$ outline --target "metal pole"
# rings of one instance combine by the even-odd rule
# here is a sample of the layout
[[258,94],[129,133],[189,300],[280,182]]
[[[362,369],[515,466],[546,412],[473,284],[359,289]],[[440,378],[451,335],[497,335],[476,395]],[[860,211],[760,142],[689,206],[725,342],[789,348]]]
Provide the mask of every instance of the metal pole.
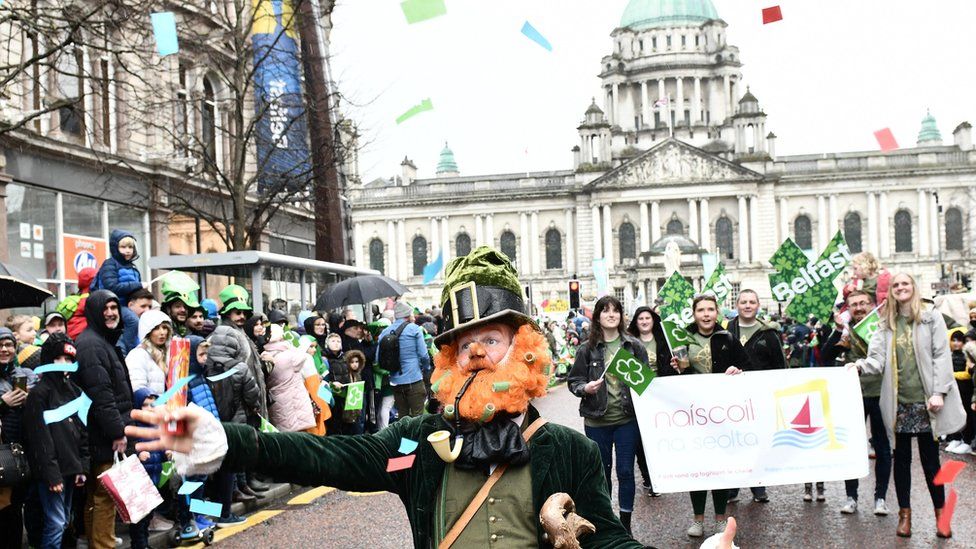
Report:
[[940,272],[939,285],[939,289],[938,294],[943,295],[949,292],[947,287],[945,267],[943,260],[942,244],[940,240],[939,232],[940,228],[938,223],[941,218],[942,210],[942,206],[939,200],[939,196],[937,191],[933,191],[933,196],[934,196],[937,208],[937,217],[935,225],[936,232],[935,236],[938,248],[938,260]]

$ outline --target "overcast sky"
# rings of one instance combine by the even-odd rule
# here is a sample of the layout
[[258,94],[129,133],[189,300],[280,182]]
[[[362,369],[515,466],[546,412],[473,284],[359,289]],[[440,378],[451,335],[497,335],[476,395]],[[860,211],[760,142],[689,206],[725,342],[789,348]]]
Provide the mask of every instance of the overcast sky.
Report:
[[[360,167],[364,180],[397,175],[404,155],[416,162],[420,177],[432,177],[444,141],[449,141],[463,175],[572,169],[571,148],[578,143],[576,129],[592,96],[600,97],[599,60],[611,51],[610,33],[618,24],[628,0],[446,0],[447,16],[408,26],[397,0],[337,0],[332,38],[333,74],[348,99],[344,110],[359,123],[364,142]],[[768,115],[767,130],[778,134],[777,151],[780,155],[877,149],[873,131],[890,126],[901,147],[914,146],[926,107],[936,116],[945,143],[952,144],[951,131],[964,120],[976,123],[976,72],[973,65],[976,0],[781,0],[784,21],[762,26],[760,10],[776,0],[712,0],[721,18],[728,23],[728,41],[740,48],[744,78]],[[554,45],[551,53],[519,33],[527,20]],[[394,119],[429,96],[435,108],[398,125]]]

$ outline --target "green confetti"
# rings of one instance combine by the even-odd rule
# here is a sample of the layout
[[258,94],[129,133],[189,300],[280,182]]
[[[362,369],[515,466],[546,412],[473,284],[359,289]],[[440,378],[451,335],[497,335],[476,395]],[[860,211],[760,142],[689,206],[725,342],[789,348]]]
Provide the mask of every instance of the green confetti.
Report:
[[419,104],[412,107],[406,112],[397,118],[396,122],[398,125],[410,118],[422,112],[433,110],[433,106],[431,101],[428,97]]
[[260,432],[265,433],[279,433],[278,429],[266,419],[260,416],[259,416],[261,420],[259,428]]
[[447,13],[444,0],[406,0],[401,3],[401,8],[406,18],[408,24],[413,24],[432,19]]

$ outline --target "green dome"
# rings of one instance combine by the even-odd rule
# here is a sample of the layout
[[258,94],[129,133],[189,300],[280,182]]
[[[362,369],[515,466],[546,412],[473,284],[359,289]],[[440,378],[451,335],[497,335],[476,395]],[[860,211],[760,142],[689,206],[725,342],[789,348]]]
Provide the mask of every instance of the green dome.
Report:
[[459,170],[453,153],[448,146],[447,142],[445,142],[445,146],[441,152],[438,164],[435,172],[438,174],[444,173],[459,172]]
[[711,20],[720,18],[711,0],[630,0],[621,19],[620,27],[628,27],[634,30],[641,30],[682,25],[700,25]]
[[928,110],[926,117],[923,119],[921,127],[917,140],[918,144],[928,143],[932,143],[936,142],[941,143],[942,139],[941,134],[937,126],[936,120]]

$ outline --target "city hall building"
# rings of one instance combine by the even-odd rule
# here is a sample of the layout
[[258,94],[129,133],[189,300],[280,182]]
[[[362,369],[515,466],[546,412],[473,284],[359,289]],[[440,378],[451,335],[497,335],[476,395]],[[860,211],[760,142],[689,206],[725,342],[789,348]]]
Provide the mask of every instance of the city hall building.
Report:
[[610,290],[632,307],[639,295],[651,301],[666,278],[665,251],[672,241],[680,249],[680,271],[699,289],[704,281],[702,254],[714,254],[727,268],[735,289],[754,288],[772,309],[768,259],[786,237],[816,255],[837,231],[842,231],[852,252],[872,251],[889,270],[914,273],[927,295],[939,280],[943,264],[951,281],[967,280],[973,270],[976,200],[976,157],[969,123],[963,122],[944,140],[933,116],[924,112],[916,147],[895,150],[780,156],[759,99],[746,86],[739,49],[727,42],[727,26],[709,0],[699,2],[631,0],[612,36],[612,51],[599,62],[603,94],[585,109],[571,169],[515,174],[462,175],[449,147],[443,147],[434,178],[417,178],[417,166],[405,157],[400,175],[354,186],[347,192],[352,206],[355,263],[379,270],[409,285],[424,305],[439,302],[440,282],[422,285],[423,268],[443,251],[445,262],[480,245],[496,246],[516,262],[534,304],[567,297],[567,280],[579,276],[584,299],[595,297],[594,260],[606,259]]

